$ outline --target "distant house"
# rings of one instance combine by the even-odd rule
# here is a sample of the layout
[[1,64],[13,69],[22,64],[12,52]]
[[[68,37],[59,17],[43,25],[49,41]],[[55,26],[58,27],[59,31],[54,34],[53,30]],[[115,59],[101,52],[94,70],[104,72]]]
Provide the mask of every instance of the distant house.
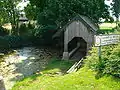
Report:
[[29,22],[27,21],[29,21],[27,17],[23,16],[22,15],[19,19],[19,28],[21,24],[25,24]]
[[94,41],[94,34],[95,36],[97,29],[98,31],[98,25],[97,25],[94,23],[93,23],[91,19],[85,16],[79,15],[78,15],[71,20],[64,26],[59,30],[57,31],[53,37],[53,39],[55,39],[61,37],[62,34],[63,37],[61,41],[63,40],[63,44],[64,48],[63,53],[63,59],[68,59],[74,55],[75,55],[76,52],[79,52],[79,54],[77,53],[80,57],[80,58],[84,57],[87,53],[90,48],[91,50],[92,45],[93,47]]

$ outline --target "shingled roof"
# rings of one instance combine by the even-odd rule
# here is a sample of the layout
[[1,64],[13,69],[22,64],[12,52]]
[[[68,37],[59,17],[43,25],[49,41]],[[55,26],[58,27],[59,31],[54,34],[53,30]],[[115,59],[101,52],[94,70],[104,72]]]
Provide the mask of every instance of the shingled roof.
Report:
[[84,23],[89,29],[90,27],[90,31],[91,29],[94,33],[95,32],[99,29],[98,25],[97,25],[89,18],[85,16],[81,15],[78,15],[72,19],[64,26],[56,32],[53,36],[53,38],[58,37],[59,37],[59,36],[62,32],[66,30],[65,28],[74,21],[80,21]]

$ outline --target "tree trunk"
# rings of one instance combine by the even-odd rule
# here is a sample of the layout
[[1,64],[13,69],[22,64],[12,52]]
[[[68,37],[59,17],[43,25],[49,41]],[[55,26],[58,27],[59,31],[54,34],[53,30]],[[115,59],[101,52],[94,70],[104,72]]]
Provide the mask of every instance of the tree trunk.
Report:
[[119,26],[118,28],[119,17],[116,17],[116,28],[118,32]]

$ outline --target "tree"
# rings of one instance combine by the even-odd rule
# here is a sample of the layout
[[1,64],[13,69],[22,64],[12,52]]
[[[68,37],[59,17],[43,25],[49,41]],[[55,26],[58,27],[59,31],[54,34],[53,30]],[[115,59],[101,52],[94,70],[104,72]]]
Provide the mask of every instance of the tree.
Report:
[[2,13],[0,15],[1,20],[0,23],[2,24],[7,23],[11,23],[12,25],[13,31],[14,29],[13,33],[14,33],[18,32],[16,31],[18,20],[19,12],[17,8],[16,9],[16,5],[22,0],[1,0],[0,3],[0,10]]
[[39,17],[43,17],[42,16],[46,18],[49,18],[48,21],[50,18],[55,20],[52,21],[56,20],[54,21],[57,22],[57,24],[60,23],[66,22],[68,19],[76,15],[76,14],[80,14],[85,15],[91,18],[96,22],[99,22],[99,18],[103,18],[107,19],[109,18],[109,14],[107,5],[105,5],[104,0],[30,0],[31,5],[36,6],[36,8],[39,10],[37,10],[39,14],[38,15],[38,22],[39,20],[40,22]]
[[120,0],[113,0],[112,6],[113,14],[114,16],[115,14],[116,19],[119,19],[120,11]]
[[112,7],[113,14],[116,18],[116,23],[118,27],[118,23],[120,14],[120,0],[113,0],[113,1],[112,5],[111,3]]
[[[98,23],[100,18],[109,19],[109,17],[108,6],[103,2],[106,0],[30,0],[30,2],[31,6],[35,7],[37,11],[36,15],[39,28],[37,31],[37,36],[41,36],[42,35],[43,37],[47,37],[49,33],[50,30],[59,30],[59,28],[64,26],[69,20],[70,19],[74,17],[78,14],[84,15],[90,18],[96,23]],[[39,32],[41,33],[38,33]],[[52,35],[51,36],[52,38]]]
[[25,6],[24,12],[25,10],[26,17],[30,20],[36,20],[37,18],[37,13],[36,6],[34,6],[30,4],[28,4],[26,8]]

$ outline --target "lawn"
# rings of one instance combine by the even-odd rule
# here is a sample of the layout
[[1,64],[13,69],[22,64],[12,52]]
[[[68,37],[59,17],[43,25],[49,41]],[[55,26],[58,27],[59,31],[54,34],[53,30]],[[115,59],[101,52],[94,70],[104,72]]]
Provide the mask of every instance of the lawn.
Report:
[[105,34],[114,33],[115,31],[116,23],[103,23],[99,25],[100,28],[101,29],[96,32],[99,34]]
[[107,29],[115,28],[116,27],[116,23],[102,23],[98,26],[102,29],[109,28]]
[[37,73],[34,75],[26,78],[22,80],[17,82],[13,88],[12,90],[120,90],[120,79],[115,78],[111,76],[104,76],[98,79],[95,78],[96,74],[96,73],[86,67],[83,67],[76,72],[69,74],[65,74],[66,70],[71,66],[72,66],[73,62],[64,61],[53,59],[54,60],[50,60],[50,62],[48,64],[46,69],[39,73]]

